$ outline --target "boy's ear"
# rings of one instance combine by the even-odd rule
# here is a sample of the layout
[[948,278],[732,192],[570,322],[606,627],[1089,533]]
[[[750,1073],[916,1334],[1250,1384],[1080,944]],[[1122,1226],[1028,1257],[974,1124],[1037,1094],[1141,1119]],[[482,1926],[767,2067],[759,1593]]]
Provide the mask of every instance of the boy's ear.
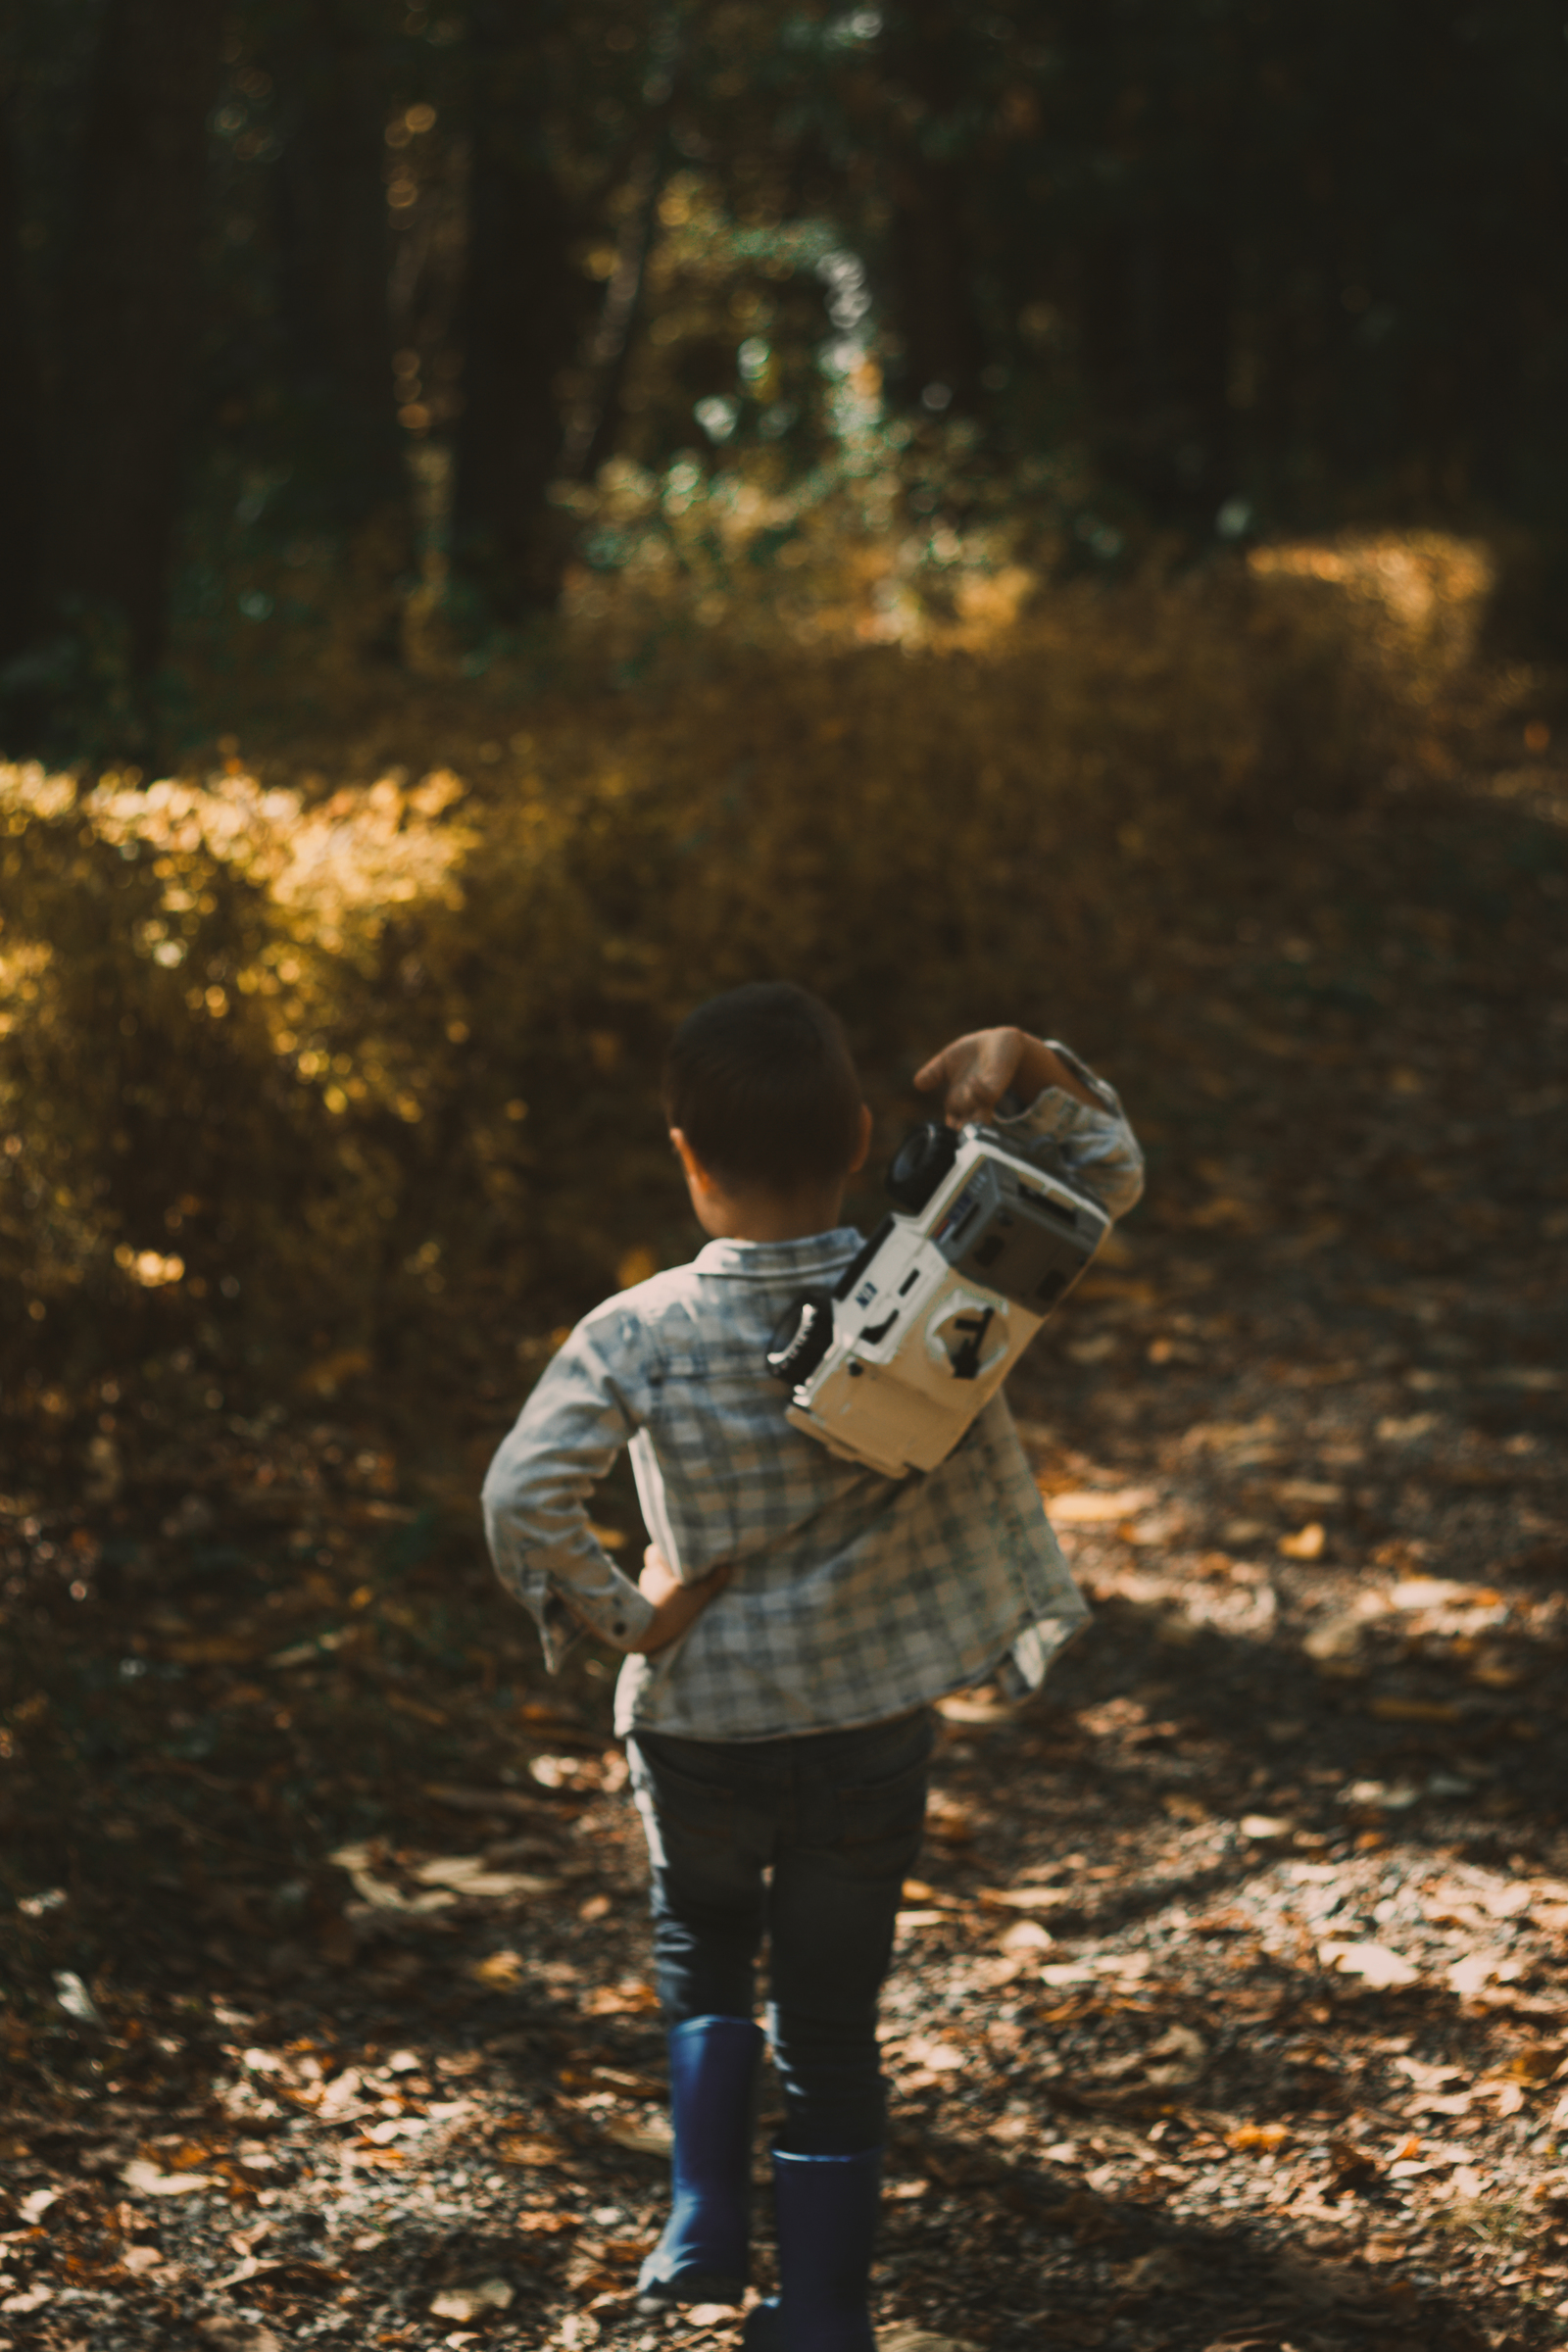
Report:
[[858,1173],[864,1165],[869,1152],[873,1127],[872,1115],[868,1106],[862,1103],[860,1107],[859,1138],[856,1152],[849,1165],[847,1173],[852,1175]]
[[705,1190],[710,1188],[710,1180],[694,1153],[682,1130],[672,1126],[669,1130],[670,1140],[682,1166],[688,1182]]

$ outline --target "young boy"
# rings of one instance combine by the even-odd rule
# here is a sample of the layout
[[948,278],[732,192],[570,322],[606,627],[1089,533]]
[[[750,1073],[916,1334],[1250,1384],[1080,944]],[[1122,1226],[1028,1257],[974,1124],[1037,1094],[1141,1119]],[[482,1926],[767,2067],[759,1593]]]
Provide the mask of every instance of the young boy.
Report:
[[[586,1316],[552,1362],[490,1468],[483,1495],[497,1573],[536,1616],[552,1670],[588,1629],[627,1654],[615,1700],[651,1853],[657,1984],[668,2032],[674,2138],[672,2216],[638,2283],[644,2307],[740,2299],[747,2275],[753,2093],[762,2037],[754,2020],[754,1967],[767,1936],[768,2027],[787,2118],[774,2149],[781,2295],[748,2315],[750,2352],[870,2352],[868,2284],[886,2110],[875,2027],[904,1879],[922,1838],[934,1699],[995,1674],[1021,1695],[1088,1614],[1059,1554],[1003,1396],[994,1398],[939,1469],[896,1481],[838,1457],[785,1420],[785,1397],[763,1363],[771,1331],[805,1289],[833,1283],[861,1242],[838,1221],[845,1183],[866,1160],[871,1124],[837,1018],[806,990],[784,983],[743,986],[694,1011],[673,1040],[664,1103],[697,1218],[711,1240],[693,1262],[624,1291]],[[1141,1193],[1142,1158],[1115,1095],[1063,1049],[1003,1027],[959,1037],[917,1074],[953,1125],[980,1117],[1005,1128],[1010,1146],[1122,1214]],[[623,1577],[591,1534],[586,1505],[595,1486],[628,1445],[651,1543],[638,1586]]]

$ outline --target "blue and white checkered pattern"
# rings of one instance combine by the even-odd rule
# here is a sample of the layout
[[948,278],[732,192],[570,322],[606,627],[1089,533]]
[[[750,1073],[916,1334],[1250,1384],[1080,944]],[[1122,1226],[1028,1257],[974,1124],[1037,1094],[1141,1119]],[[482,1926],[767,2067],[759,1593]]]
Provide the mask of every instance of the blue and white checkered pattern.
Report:
[[[617,1684],[615,1726],[709,1740],[763,1740],[881,1721],[996,1673],[1017,1693],[1038,1686],[1053,1655],[1089,1614],[1058,1549],[1003,1396],[995,1397],[940,1468],[897,1482],[839,1458],[785,1420],[783,1393],[762,1362],[772,1328],[805,1289],[832,1283],[861,1243],[853,1227],[787,1243],[711,1242],[693,1261],[627,1290],[587,1315],[551,1362],[489,1469],[483,1495],[488,1538],[500,1579],[535,1615],[552,1671],[589,1628],[619,1648],[640,1637],[654,1612],[589,1530],[588,1500],[623,1447],[629,1448],[646,1524],[666,1559],[686,1582],[733,1562],[733,1579],[681,1638],[650,1657],[629,1656]],[[1056,1047],[1103,1105],[1099,1109],[1052,1088],[1007,1127],[1013,1149],[1093,1196],[1114,1216],[1133,1206],[1142,1189],[1142,1155],[1114,1093]]]

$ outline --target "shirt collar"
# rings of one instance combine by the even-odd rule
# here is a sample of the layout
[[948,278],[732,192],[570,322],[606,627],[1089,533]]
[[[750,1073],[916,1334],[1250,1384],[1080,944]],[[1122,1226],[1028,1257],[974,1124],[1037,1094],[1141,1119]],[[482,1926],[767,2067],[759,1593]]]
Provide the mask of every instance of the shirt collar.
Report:
[[825,1233],[784,1242],[756,1242],[725,1238],[710,1242],[692,1262],[695,1270],[707,1275],[772,1282],[807,1278],[840,1270],[845,1260],[862,1246],[862,1237],[856,1227],[840,1227]]

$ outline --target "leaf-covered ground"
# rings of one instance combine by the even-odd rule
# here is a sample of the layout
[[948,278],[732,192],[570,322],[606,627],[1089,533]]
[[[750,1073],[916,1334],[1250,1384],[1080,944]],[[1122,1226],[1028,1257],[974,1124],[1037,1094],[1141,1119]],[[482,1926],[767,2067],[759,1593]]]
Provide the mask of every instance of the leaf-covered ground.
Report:
[[[1568,1531],[1563,1254],[1568,968],[1562,807],[1409,791],[1236,883],[1225,917],[1179,908],[1083,1045],[1122,1083],[1152,1147],[1151,1198],[1016,1386],[1015,1408],[1098,1615],[1036,1709],[1010,1719],[980,1691],[946,1704],[931,1825],[885,2006],[896,2117],[876,2285],[880,2321],[981,2346],[1257,2352],[1548,2345],[1568,2319],[1568,1740],[1561,1713]],[[173,1363],[54,1401],[58,1430],[7,1469],[3,1791],[6,2101],[0,2155],[0,2344],[150,2346],[734,2344],[736,2314],[639,2321],[627,2290],[662,2212],[662,2041],[648,1987],[642,1859],[600,1663],[559,1688],[487,1577],[467,1497],[517,1398],[514,1371],[466,1411],[432,1397],[429,1446],[393,1452],[384,1412],[292,1403],[242,1420],[206,1405]],[[618,1490],[603,1514],[635,1546],[634,1508]]]

